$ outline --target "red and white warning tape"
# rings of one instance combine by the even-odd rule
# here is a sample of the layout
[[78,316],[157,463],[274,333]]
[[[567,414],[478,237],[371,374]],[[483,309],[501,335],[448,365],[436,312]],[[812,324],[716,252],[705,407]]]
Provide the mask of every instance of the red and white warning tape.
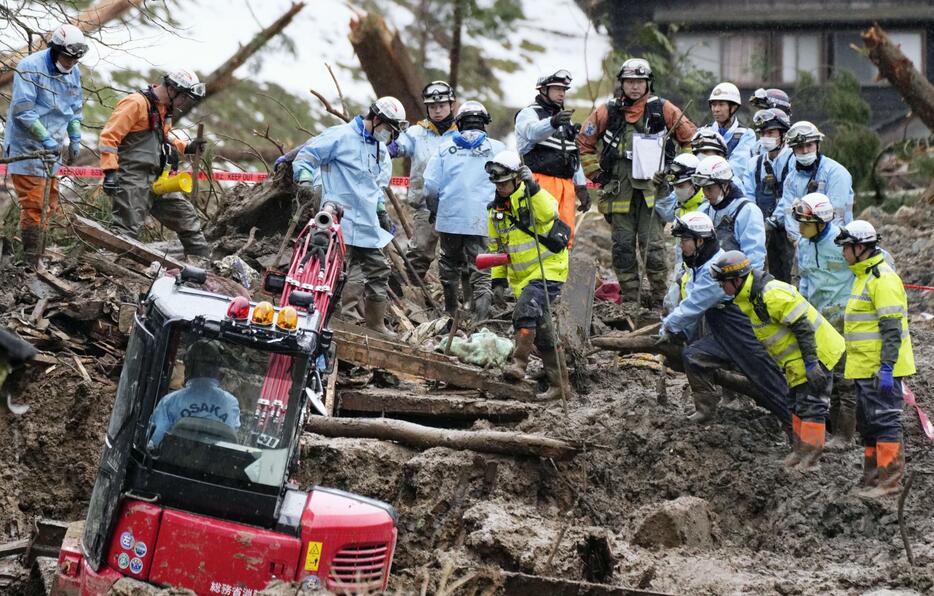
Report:
[[934,443],[934,426],[924,411],[917,405],[915,395],[904,381],[902,383],[903,393],[903,397],[906,404],[915,408],[921,427],[926,436]]

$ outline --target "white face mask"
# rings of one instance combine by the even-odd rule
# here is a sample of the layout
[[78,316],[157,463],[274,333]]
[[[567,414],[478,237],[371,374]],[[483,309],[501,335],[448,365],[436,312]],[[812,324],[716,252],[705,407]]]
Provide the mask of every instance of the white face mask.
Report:
[[760,143],[762,147],[765,151],[770,152],[775,149],[779,146],[779,138],[773,137],[764,137],[760,139]]
[[817,159],[818,153],[813,151],[812,153],[802,154],[795,154],[795,158],[798,163],[803,166],[809,166],[813,164]]
[[391,141],[392,137],[392,132],[384,128],[379,128],[373,133],[373,137],[380,143],[387,144]]
[[74,67],[74,65],[70,66],[72,67],[67,67],[63,66],[61,62],[57,60],[55,65],[56,67],[61,73],[66,74],[70,73]]
[[688,186],[682,187],[678,186],[680,187],[676,187],[674,191],[679,205],[682,205],[690,199],[695,193],[693,186]]

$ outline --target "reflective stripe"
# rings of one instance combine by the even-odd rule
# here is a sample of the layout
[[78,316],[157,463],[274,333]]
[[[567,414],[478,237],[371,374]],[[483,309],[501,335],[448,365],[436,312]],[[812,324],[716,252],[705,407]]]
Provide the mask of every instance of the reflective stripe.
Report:
[[519,244],[507,244],[505,248],[506,248],[506,252],[511,254],[514,253],[523,252],[535,248],[536,240],[532,240],[527,242]]
[[806,313],[809,305],[806,301],[802,301],[802,302],[795,306],[790,313],[783,318],[782,322],[788,324],[792,323],[796,320],[802,315]]
[[99,148],[99,152],[104,153],[118,153],[118,149],[115,147],[111,147],[104,145],[99,145],[98,150]]
[[850,300],[857,300],[862,301],[871,302],[871,300],[868,296],[868,294],[857,295],[851,294],[849,297]]
[[774,356],[774,359],[779,362],[781,362],[786,358],[794,353],[799,351],[799,347],[796,341],[795,341],[784,350],[780,353]]
[[[510,266],[514,271],[519,272],[529,268],[529,267],[538,265],[538,258],[528,262],[516,264],[510,263]],[[543,260],[548,257],[555,254],[547,250],[543,250],[541,254],[541,259]]]
[[878,308],[876,310],[876,314],[880,316],[884,315],[895,314],[900,314],[903,316],[907,316],[906,310],[900,305],[896,305],[894,306],[890,306]]
[[824,318],[819,312],[814,320],[815,321],[809,321],[812,330],[816,332],[820,326],[824,323]]
[[15,104],[13,108],[12,113],[14,116],[26,111],[30,110],[35,108],[35,102],[20,102]]
[[881,334],[877,332],[846,332],[844,335],[846,341],[860,341],[881,340]]
[[858,313],[846,312],[844,315],[844,320],[847,322],[873,322],[878,320],[878,316],[874,313]]
[[792,334],[791,330],[783,327],[773,335],[761,341],[767,349],[786,337]]
[[554,137],[550,137],[536,144],[539,146],[543,146],[552,149],[569,153],[577,153],[577,148],[576,143],[565,140],[563,143],[559,140],[555,140]]
[[761,329],[766,327],[772,323],[769,322],[765,322],[757,324],[753,323],[752,326],[755,329]]

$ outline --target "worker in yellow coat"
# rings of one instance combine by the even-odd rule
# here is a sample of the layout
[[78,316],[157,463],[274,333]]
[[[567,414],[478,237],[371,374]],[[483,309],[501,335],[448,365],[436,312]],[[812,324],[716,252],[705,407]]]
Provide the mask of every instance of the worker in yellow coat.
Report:
[[855,276],[844,316],[844,333],[847,355],[844,376],[855,381],[857,396],[857,424],[864,446],[864,462],[861,497],[876,498],[900,492],[905,463],[902,432],[903,389],[901,379],[916,372],[908,322],[907,298],[902,281],[895,271],[886,261],[878,245],[879,237],[871,224],[862,220],[855,220],[845,225],[834,241],[843,248],[843,255]]
[[488,238],[490,251],[507,254],[509,263],[492,268],[492,283],[499,302],[508,284],[517,298],[513,316],[513,324],[516,334],[516,346],[512,361],[503,372],[508,380],[518,380],[524,377],[533,345],[540,351],[550,388],[538,398],[553,399],[561,395],[561,378],[554,327],[546,308],[547,300],[554,304],[568,275],[568,253],[566,249],[571,229],[560,219],[556,199],[536,183],[530,169],[522,164],[518,154],[507,150],[499,153],[486,164],[486,170],[496,187],[495,197],[489,208]]
[[828,415],[833,381],[831,371],[845,352],[844,339],[822,315],[791,285],[776,279],[765,271],[753,269],[750,259],[740,251],[734,250],[724,253],[711,267],[711,272],[726,294],[733,297],[733,302],[750,320],[754,333],[775,362],[784,372],[789,389],[789,403],[792,413],[792,452],[784,461],[784,468],[805,471],[814,469],[824,449],[826,420]]

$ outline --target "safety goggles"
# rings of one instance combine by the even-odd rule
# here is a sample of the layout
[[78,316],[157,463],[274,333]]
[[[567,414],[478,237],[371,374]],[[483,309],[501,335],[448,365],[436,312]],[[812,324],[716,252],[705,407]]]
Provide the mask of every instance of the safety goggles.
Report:
[[753,123],[755,127],[760,127],[769,122],[776,120],[778,120],[778,116],[770,109],[763,109],[756,112],[753,117]]
[[489,177],[490,181],[495,183],[507,181],[515,177],[516,173],[502,165],[494,162],[487,162],[484,167],[485,170]]
[[710,177],[704,175],[700,175],[695,173],[691,176],[691,180],[694,185],[701,188],[705,187],[712,186],[718,182]]
[[570,87],[572,80],[571,73],[567,70],[561,69],[544,79],[542,83],[543,87],[558,85],[566,87]]
[[89,46],[84,43],[74,43],[63,46],[62,53],[69,58],[80,59],[87,53]]
[[809,207],[803,201],[797,200],[792,205],[792,215],[795,220],[801,223],[822,223],[822,221],[812,213]]
[[195,84],[188,88],[182,89],[184,93],[193,99],[198,100],[204,98],[206,94],[206,85],[200,82]]
[[440,81],[437,81],[430,83],[423,89],[422,96],[425,103],[437,103],[453,101],[453,90],[447,83]]

